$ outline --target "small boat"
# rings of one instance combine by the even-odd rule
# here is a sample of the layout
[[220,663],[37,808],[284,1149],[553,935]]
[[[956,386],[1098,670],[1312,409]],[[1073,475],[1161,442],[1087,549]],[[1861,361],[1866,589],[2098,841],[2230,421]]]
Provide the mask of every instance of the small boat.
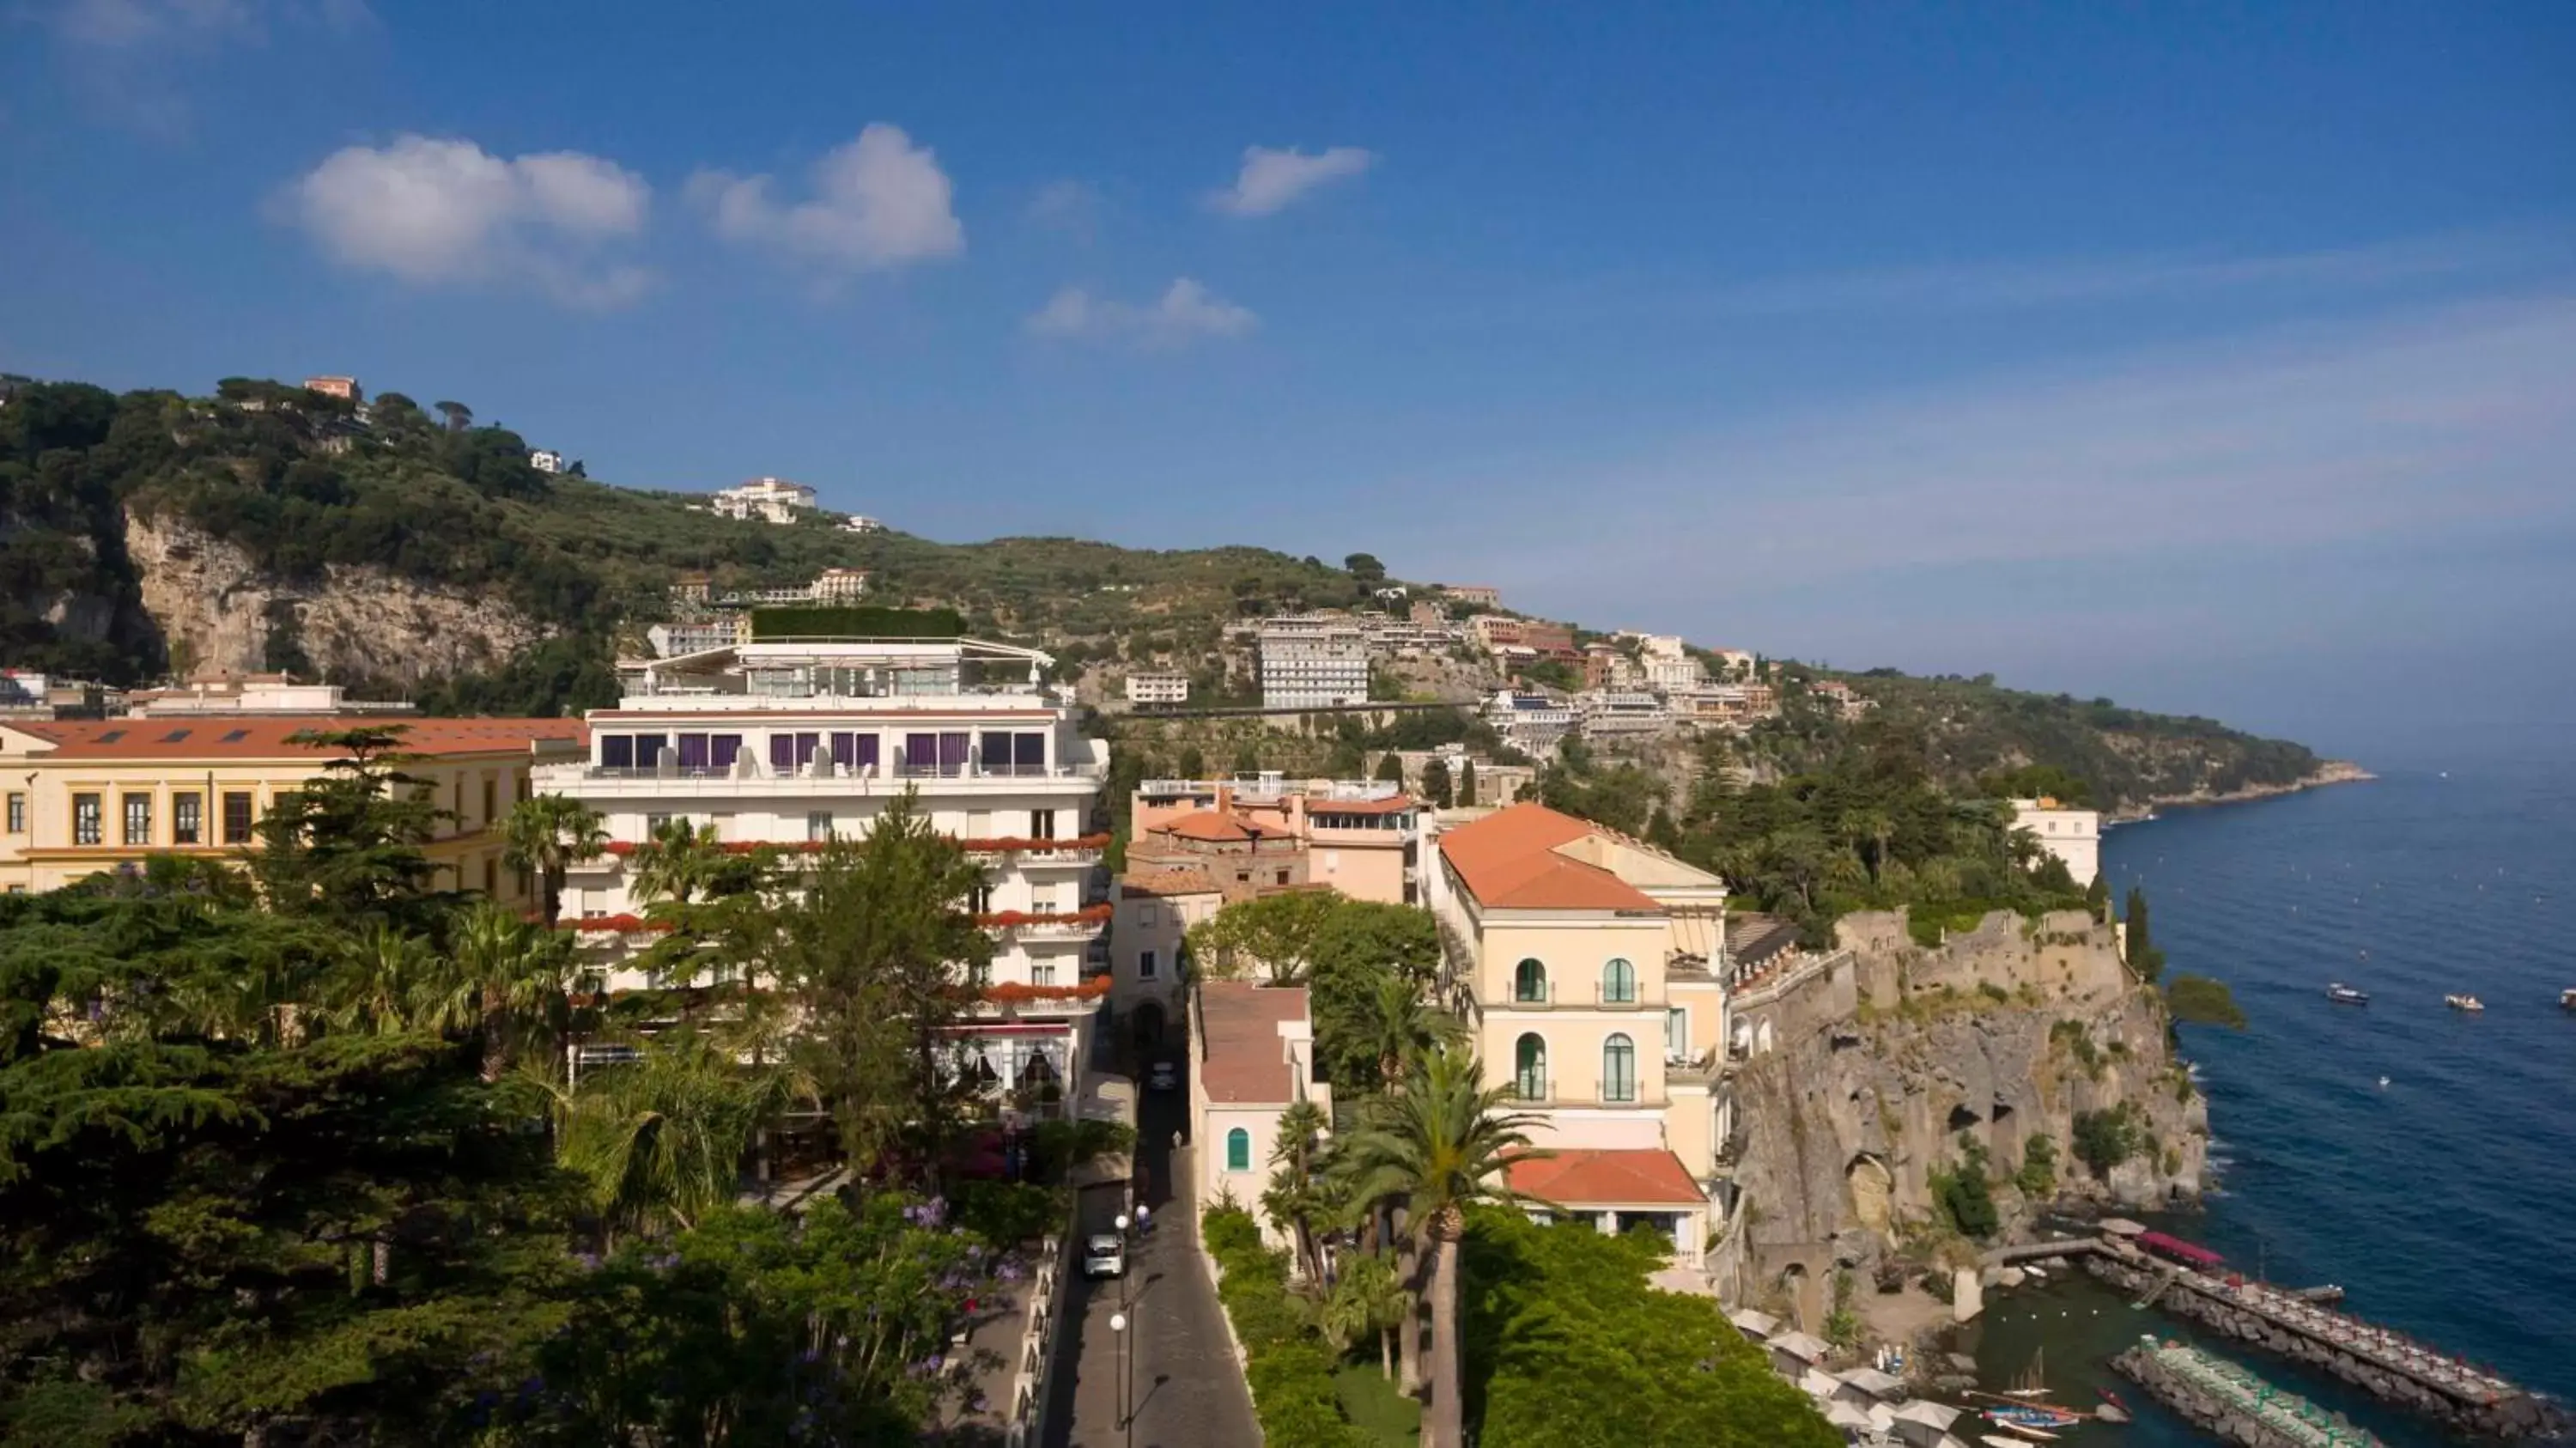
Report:
[[[1979,1434],[1979,1442],[1987,1448],[2024,1448],[2027,1439],[1991,1434]],[[2041,1437],[2052,1437],[2053,1435],[2040,1434]]]
[[2445,995],[2445,1003],[2453,1009],[2468,1012],[2482,1012],[2484,1008],[2482,1003],[2475,995],[2457,994]]
[[2564,1010],[2576,1011],[2576,988],[2562,990],[2559,1003]]
[[2105,1423],[2122,1424],[2131,1421],[2132,1416],[2125,1403],[2110,1389],[2099,1389],[2099,1394],[2102,1400],[2096,1411],[2097,1418]]
[[2370,999],[2369,994],[2336,981],[2327,987],[2326,996],[2332,1003],[2355,1005],[2367,1005]]

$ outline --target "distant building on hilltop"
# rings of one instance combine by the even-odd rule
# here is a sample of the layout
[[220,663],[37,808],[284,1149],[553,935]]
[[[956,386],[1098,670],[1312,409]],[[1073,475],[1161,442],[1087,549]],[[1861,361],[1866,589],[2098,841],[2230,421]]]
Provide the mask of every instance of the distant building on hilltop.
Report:
[[302,386],[307,390],[343,399],[356,403],[363,403],[365,399],[357,378],[347,376],[316,376],[304,379]]
[[1142,705],[1168,705],[1186,703],[1190,694],[1190,684],[1187,674],[1171,671],[1146,671],[1128,673],[1124,682],[1125,696],[1130,703]]
[[1501,607],[1499,590],[1493,586],[1477,584],[1442,584],[1434,586],[1449,597],[1474,607],[1492,608]]
[[528,459],[531,466],[538,471],[550,474],[560,474],[564,469],[566,463],[559,451],[547,449],[537,449],[531,451]]
[[1351,619],[1319,615],[1285,615],[1265,620],[1259,628],[1259,655],[1265,709],[1317,709],[1364,703],[1368,700],[1369,654],[1366,633]]
[[809,511],[818,507],[818,495],[812,487],[774,477],[762,476],[712,494],[710,509],[719,515],[740,520],[761,519],[776,525],[792,524],[800,511]]
[[2064,863],[2077,886],[2088,887],[2099,874],[2100,813],[2096,810],[2067,806],[2052,798],[2012,800],[2015,830],[2029,830],[2047,853]]

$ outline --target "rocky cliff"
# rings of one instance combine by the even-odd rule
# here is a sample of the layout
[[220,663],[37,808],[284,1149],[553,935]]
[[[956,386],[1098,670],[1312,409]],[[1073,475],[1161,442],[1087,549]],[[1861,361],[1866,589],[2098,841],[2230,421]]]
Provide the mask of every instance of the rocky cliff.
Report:
[[[2029,921],[1998,911],[1973,932],[1925,949],[1910,936],[1903,914],[1856,914],[1837,926],[1847,959],[1825,975],[1738,1016],[1755,1049],[1737,1076],[1738,1113],[1745,1133],[1737,1178],[1750,1203],[1747,1231],[1753,1269],[1761,1276],[1873,1262],[1922,1239],[1934,1218],[1933,1173],[1960,1168],[1968,1140],[1983,1146],[2006,1237],[2041,1206],[2008,1182],[2037,1135],[2049,1136],[2056,1158],[2056,1195],[2144,1208],[2199,1197],[2208,1136],[2205,1104],[2169,1051],[2162,999],[2120,964],[2113,928],[2068,911]],[[2075,1159],[2076,1117],[2115,1112],[2126,1157],[2098,1175]]]
[[139,580],[143,606],[160,628],[176,673],[199,669],[258,671],[294,666],[330,679],[388,681],[403,685],[495,667],[552,632],[493,594],[421,583],[375,568],[330,564],[316,581],[290,581],[262,573],[244,550],[183,521],[127,512],[124,542]]

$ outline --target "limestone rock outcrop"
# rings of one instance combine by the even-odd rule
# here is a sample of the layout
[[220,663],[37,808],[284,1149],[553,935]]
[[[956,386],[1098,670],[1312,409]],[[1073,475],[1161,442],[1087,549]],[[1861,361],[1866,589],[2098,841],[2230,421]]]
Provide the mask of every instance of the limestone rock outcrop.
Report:
[[424,584],[376,568],[330,565],[321,579],[300,583],[265,574],[241,548],[180,520],[128,512],[125,544],[137,573],[143,605],[160,627],[176,670],[262,671],[280,666],[269,654],[272,627],[287,627],[314,669],[327,678],[388,680],[401,684],[495,667],[552,632],[496,596]]
[[[2209,1143],[2205,1103],[2168,1050],[2166,1015],[2159,995],[2121,965],[2112,930],[2075,911],[2031,921],[1997,911],[1972,932],[1927,949],[1911,938],[1903,914],[1849,916],[1838,929],[1849,963],[1739,1018],[1748,1035],[1767,1044],[1737,1069],[1737,1101],[1746,1141],[1737,1180],[1749,1198],[1748,1242],[1756,1277],[1793,1268],[1807,1276],[1876,1259],[1912,1224],[1933,1216],[1932,1174],[1963,1161],[1962,1138],[1984,1145],[1991,1179],[2010,1178],[2036,1135],[2049,1136],[2056,1158],[2054,1196],[2138,1209],[2197,1200]],[[2137,1149],[2102,1177],[2082,1166],[2072,1148],[2078,1113],[2124,1110]],[[2008,1235],[2042,1207],[2000,1180],[1993,1190]]]

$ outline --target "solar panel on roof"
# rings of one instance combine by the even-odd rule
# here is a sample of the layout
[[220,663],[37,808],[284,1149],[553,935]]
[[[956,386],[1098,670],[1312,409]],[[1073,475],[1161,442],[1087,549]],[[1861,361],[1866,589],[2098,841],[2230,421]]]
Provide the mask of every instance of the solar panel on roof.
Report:
[[250,731],[246,729],[234,729],[222,736],[219,742],[226,743],[239,742],[248,737]]

